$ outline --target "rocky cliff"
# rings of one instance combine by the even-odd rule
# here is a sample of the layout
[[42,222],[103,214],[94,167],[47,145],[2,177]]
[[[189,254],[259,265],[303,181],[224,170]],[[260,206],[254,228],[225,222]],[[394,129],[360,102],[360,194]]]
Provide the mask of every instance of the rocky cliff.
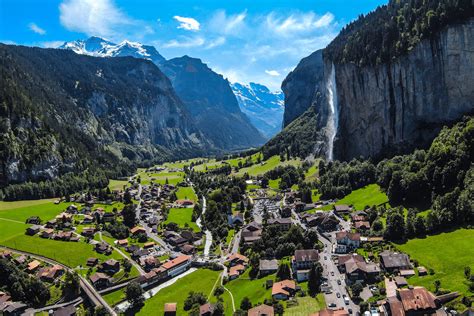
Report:
[[465,114],[474,112],[474,18],[452,23],[428,38],[422,40],[408,52],[386,63],[360,66],[353,63],[335,63],[335,87],[332,92],[328,85],[333,62],[328,54],[317,52],[303,60],[284,82],[282,88],[285,93],[285,125],[305,110],[313,106],[317,115],[312,115],[313,124],[321,131],[314,141],[313,153],[325,152],[328,157],[330,106],[330,94],[335,93],[339,115],[339,122],[334,143],[334,158],[339,159],[350,159],[356,157],[376,157],[389,155],[427,146],[442,126],[459,119]]
[[95,165],[112,170],[124,162],[141,163],[146,160],[155,160],[188,156],[202,153],[209,145],[196,127],[181,101],[176,95],[167,77],[150,61],[128,57],[120,58],[99,58],[74,54],[72,51],[0,45],[0,139],[0,186],[30,180],[41,180],[52,179],[66,172],[79,172]]

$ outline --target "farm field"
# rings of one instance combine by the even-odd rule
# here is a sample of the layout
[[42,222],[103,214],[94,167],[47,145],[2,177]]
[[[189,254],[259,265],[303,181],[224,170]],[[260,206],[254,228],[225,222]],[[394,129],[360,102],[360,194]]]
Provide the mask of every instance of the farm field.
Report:
[[193,209],[191,208],[171,208],[169,211],[168,217],[166,221],[164,223],[165,225],[171,222],[173,222],[177,224],[182,228],[186,227],[186,224],[190,227],[195,231],[199,231],[200,230],[196,223],[192,221],[192,215]]
[[168,172],[148,173],[143,170],[137,174],[140,176],[142,185],[148,185],[152,182],[161,184],[165,184],[167,180],[169,184],[175,185],[184,180],[184,173],[182,172]]
[[123,187],[129,184],[127,180],[116,180],[110,179],[108,187],[112,190],[119,190],[123,189]]
[[198,198],[193,188],[191,187],[179,187],[176,194],[178,199],[187,199],[191,200],[195,202],[199,199]]
[[206,269],[200,269],[178,280],[173,284],[163,289],[156,295],[145,301],[145,305],[138,313],[138,315],[163,315],[164,311],[164,303],[177,302],[177,315],[183,315],[188,314],[183,310],[184,302],[189,292],[193,291],[204,293],[207,297],[212,296],[212,290],[215,284],[219,279],[220,275],[220,271],[214,271]]
[[267,160],[259,164],[255,164],[249,167],[240,169],[236,174],[238,176],[242,176],[247,173],[251,176],[261,175],[275,168],[280,165],[292,165],[297,166],[302,162],[299,160],[292,160],[281,162],[280,160],[280,156],[276,155],[271,157]]
[[232,293],[235,301],[236,307],[239,307],[241,302],[244,297],[248,297],[254,306],[259,303],[263,303],[265,299],[271,299],[271,288],[266,290],[265,284],[267,280],[275,280],[275,274],[269,275],[263,278],[251,280],[249,276],[250,269],[247,269],[240,277],[236,279],[229,282],[225,285]]
[[413,239],[402,245],[396,245],[397,248],[410,255],[411,259],[417,259],[420,265],[424,266],[428,269],[434,269],[435,275],[420,276],[411,277],[407,280],[411,284],[424,286],[433,292],[434,289],[434,280],[441,280],[441,288],[448,289],[452,291],[458,291],[465,294],[474,294],[473,292],[469,292],[468,286],[464,283],[465,279],[464,274],[464,267],[469,266],[474,270],[474,246],[474,229],[459,229],[455,231],[431,236],[421,239]]
[[336,201],[336,205],[346,204],[349,205],[353,205],[356,210],[363,210],[365,206],[379,205],[383,203],[388,202],[388,198],[386,194],[381,191],[380,187],[376,184],[371,184],[365,187],[355,190],[337,202]]

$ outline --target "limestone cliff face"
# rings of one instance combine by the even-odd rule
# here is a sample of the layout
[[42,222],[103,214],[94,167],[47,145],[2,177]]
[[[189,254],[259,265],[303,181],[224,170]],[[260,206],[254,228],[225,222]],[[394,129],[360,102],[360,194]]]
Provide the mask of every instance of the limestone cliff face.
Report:
[[[334,146],[334,155],[336,159],[350,159],[356,157],[379,157],[406,151],[425,146],[431,141],[442,126],[474,111],[474,18],[464,22],[448,26],[431,39],[420,42],[413,50],[390,63],[372,67],[361,67],[351,64],[336,64],[336,80],[339,115],[339,125]],[[323,129],[327,126],[328,114],[327,82],[332,61],[327,59],[323,52],[322,62],[315,63],[309,68],[297,69],[289,75],[283,84],[286,97],[285,118],[291,118],[303,108],[315,107],[318,114],[319,122],[313,122]],[[294,74],[302,71],[308,76],[307,80],[301,79],[295,85]]]

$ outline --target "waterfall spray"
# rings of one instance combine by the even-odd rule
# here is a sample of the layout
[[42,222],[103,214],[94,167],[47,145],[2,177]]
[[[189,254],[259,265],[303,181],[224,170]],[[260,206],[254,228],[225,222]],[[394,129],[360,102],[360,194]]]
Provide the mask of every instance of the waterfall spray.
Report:
[[337,133],[339,120],[337,93],[335,67],[332,63],[330,76],[327,82],[328,101],[329,107],[329,113],[327,127],[328,144],[327,159],[332,162],[333,159],[334,141]]

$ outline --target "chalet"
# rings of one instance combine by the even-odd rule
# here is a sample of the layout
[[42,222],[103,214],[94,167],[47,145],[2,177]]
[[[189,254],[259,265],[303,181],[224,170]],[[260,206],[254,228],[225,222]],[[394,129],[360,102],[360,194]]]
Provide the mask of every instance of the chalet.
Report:
[[260,259],[259,264],[259,275],[262,276],[268,275],[274,273],[278,270],[278,260],[275,259],[271,260]]
[[183,245],[189,241],[187,239],[182,237],[178,235],[176,236],[174,236],[168,239],[169,244],[176,247],[177,248],[181,247]]
[[72,214],[76,214],[78,210],[78,207],[76,205],[72,204],[73,205],[68,206],[66,210],[67,210],[67,212]]
[[52,229],[56,227],[57,223],[56,219],[52,219],[54,220],[50,220],[46,222],[45,227],[48,228]]
[[20,255],[20,256],[15,258],[14,261],[17,265],[21,265],[25,263],[28,259],[29,258],[25,255]]
[[358,221],[354,223],[354,227],[358,230],[369,230],[370,228],[370,223],[367,221]]
[[292,222],[291,218],[278,218],[276,219],[272,219],[268,220],[268,225],[276,225],[280,230],[287,231],[289,230],[292,224]]
[[44,238],[48,239],[52,237],[54,233],[54,230],[50,228],[48,228],[44,230],[40,233],[40,237],[43,238]]
[[427,269],[423,266],[419,266],[418,268],[417,266],[418,274],[419,276],[423,276],[428,274],[428,273]]
[[151,241],[152,242],[148,242],[144,243],[143,248],[145,249],[149,249],[154,247],[155,246],[155,242]]
[[110,247],[107,243],[103,242],[101,242],[96,244],[95,245],[95,251],[101,254],[110,254],[112,251]]
[[317,250],[313,249],[308,249],[306,250],[296,250],[292,261],[292,265],[293,273],[295,273],[297,281],[300,282],[308,280],[309,272],[311,268],[319,259],[319,255]]
[[95,233],[95,228],[93,227],[86,227],[82,229],[81,235],[82,235],[86,237],[93,237]]
[[41,226],[37,225],[35,225],[28,227],[26,230],[26,234],[31,236],[35,235],[41,230]]
[[140,247],[137,245],[133,244],[131,245],[125,246],[125,250],[129,253],[134,253],[139,250],[140,250]]
[[164,315],[167,316],[173,316],[177,314],[177,303],[165,303],[164,308]]
[[305,210],[306,206],[306,204],[304,202],[298,201],[294,203],[294,208],[295,212],[301,212]]
[[407,282],[406,278],[405,278],[401,276],[395,276],[394,279],[396,286],[399,288],[406,286],[408,286],[408,282]]
[[228,215],[228,225],[233,226],[239,226],[244,224],[244,219],[242,214],[240,213],[238,213],[234,215]]
[[104,272],[111,274],[114,274],[120,270],[120,264],[117,260],[113,259],[108,259],[100,265],[99,269]]
[[92,224],[94,221],[94,217],[90,215],[84,215],[82,222],[82,224]]
[[[414,287],[416,288],[401,289],[397,289],[396,296],[388,297],[382,307],[385,315],[391,316],[406,315],[404,316],[427,315],[433,315],[438,314],[437,311],[443,312],[445,311],[440,309],[441,305],[438,299],[430,292],[423,287]],[[444,312],[439,315],[445,314]]]
[[92,267],[97,265],[99,261],[98,258],[92,257],[91,257],[87,259],[86,265]]
[[189,242],[192,242],[200,239],[198,236],[191,231],[189,230],[183,230],[180,234],[181,237],[185,239]]
[[187,255],[183,255],[171,260],[170,260],[166,262],[161,266],[165,269],[166,269],[168,277],[173,277],[182,273],[188,269],[191,264],[191,257]]
[[126,239],[121,239],[123,240],[118,240],[117,239],[116,244],[121,247],[125,247],[128,246],[128,240]]
[[238,253],[234,253],[227,258],[227,263],[228,261],[230,266],[241,265],[247,265],[249,260],[247,257]]
[[140,226],[136,226],[134,227],[130,230],[130,233],[133,235],[143,234],[146,234],[146,232],[145,228],[144,228]]
[[27,272],[31,273],[37,271],[41,264],[38,260],[33,260],[32,262],[28,263],[27,268],[26,267]]
[[263,304],[254,307],[248,310],[248,316],[274,316],[274,310],[273,306],[265,305],[267,304]]
[[10,251],[6,250],[5,250],[1,252],[0,253],[0,258],[5,259],[11,259],[12,257],[12,253]]
[[291,280],[282,280],[284,281],[276,282],[274,283],[272,289],[272,298],[273,298],[277,300],[286,300],[295,294],[296,290],[296,286],[295,281]]
[[105,212],[102,216],[102,221],[105,222],[112,222],[115,218],[116,215],[114,213],[110,212]]
[[334,205],[333,208],[334,212],[339,215],[342,214],[349,214],[352,210],[352,208],[350,206],[346,205]]
[[408,255],[401,253],[388,251],[384,251],[379,254],[381,267],[388,272],[392,272],[402,270],[406,270],[413,269],[409,259]]
[[55,234],[52,235],[52,238],[56,240],[68,241],[70,240],[72,236],[72,232],[71,232],[60,231]]
[[140,265],[147,271],[149,271],[153,269],[158,267],[160,263],[159,259],[156,258],[152,256],[147,256],[149,257],[141,257],[139,260]]
[[192,200],[184,199],[180,199],[176,200],[175,203],[174,203],[176,207],[181,208],[191,207],[195,204],[194,203]]
[[358,233],[353,233],[345,231],[341,231],[336,233],[336,240],[337,242],[336,253],[346,253],[351,250],[356,249],[360,246],[360,234]]
[[112,282],[110,277],[103,273],[99,272],[96,272],[98,273],[93,274],[89,277],[91,281],[93,286],[97,289],[101,289],[106,288],[110,286]]
[[184,244],[184,245],[180,247],[180,251],[185,254],[187,255],[191,255],[195,253],[196,250],[194,246],[189,244]]
[[232,266],[229,270],[229,279],[232,280],[236,278],[242,273],[245,271],[245,266],[241,264],[237,264],[239,265]]
[[8,301],[0,305],[0,315],[21,315],[24,313],[28,306],[22,302],[18,302]]
[[262,231],[262,226],[259,224],[255,222],[251,222],[244,227],[241,232],[241,236],[245,244],[252,244],[256,241],[261,239]]
[[39,278],[43,281],[50,282],[52,282],[57,278],[64,274],[64,268],[59,265],[53,265],[55,266],[45,268],[40,270],[38,274]]
[[328,212],[317,212],[316,214],[307,216],[304,217],[304,221],[306,222],[308,226],[312,227],[316,227],[321,231],[325,232],[328,231],[332,231],[336,230],[339,224],[339,219],[337,219],[337,217],[332,214]]
[[214,305],[209,303],[208,303],[201,305],[199,309],[199,315],[202,316],[209,316],[213,315],[214,311]]
[[349,316],[349,312],[344,309],[344,308],[341,307],[337,309],[331,309],[327,308],[319,311],[315,313],[310,315],[311,316]]
[[29,217],[26,221],[26,224],[40,225],[41,223],[41,219],[37,216],[33,216]]
[[347,254],[349,255],[338,256],[338,262],[337,267],[341,273],[345,273],[346,279],[347,284],[352,284],[357,282],[364,283],[370,283],[376,280],[376,277],[380,275],[381,269],[377,264],[373,263],[367,263],[364,258],[360,255],[356,254]]

